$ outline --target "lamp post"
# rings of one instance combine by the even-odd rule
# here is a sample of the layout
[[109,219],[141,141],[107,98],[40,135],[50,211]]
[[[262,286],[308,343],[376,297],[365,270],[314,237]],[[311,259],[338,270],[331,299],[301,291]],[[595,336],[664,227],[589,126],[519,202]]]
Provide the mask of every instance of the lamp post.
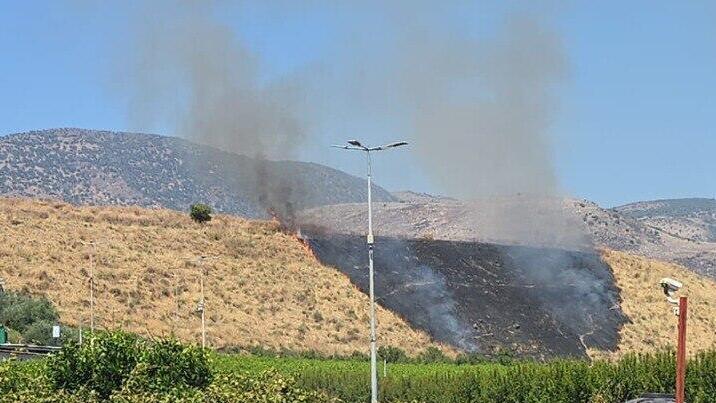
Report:
[[87,242],[79,241],[84,245],[91,245],[91,250],[89,253],[89,280],[88,278],[89,286],[90,308],[90,334],[94,334],[95,323],[94,308],[94,270],[95,266],[94,261],[94,256],[96,253],[96,241],[91,241]]
[[205,275],[204,270],[204,261],[208,259],[216,259],[217,257],[200,256],[196,259],[199,263],[200,271],[200,290],[201,294],[199,304],[198,302],[197,310],[201,315],[201,326],[202,348],[206,348],[206,336],[205,313],[205,307],[204,278]]
[[362,145],[358,140],[349,140],[347,145],[334,145],[331,147],[365,152],[367,161],[368,209],[368,227],[367,240],[369,264],[369,287],[370,309],[370,349],[371,371],[371,403],[378,403],[377,362],[376,330],[375,315],[374,276],[373,251],[374,241],[372,226],[372,169],[371,152],[381,151],[409,144],[403,141],[391,143],[383,146],[373,147],[369,147]]

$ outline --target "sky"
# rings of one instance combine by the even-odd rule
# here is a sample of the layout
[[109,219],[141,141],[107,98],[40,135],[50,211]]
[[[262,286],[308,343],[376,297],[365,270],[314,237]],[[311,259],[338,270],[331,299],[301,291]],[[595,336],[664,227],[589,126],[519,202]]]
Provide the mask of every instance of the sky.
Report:
[[[716,97],[716,1],[667,2],[663,1],[577,1],[554,3],[547,13],[555,31],[559,33],[567,66],[566,77],[557,89],[559,104],[549,121],[550,151],[558,181],[566,194],[591,200],[608,207],[639,200],[687,197],[714,197],[716,193]],[[149,131],[172,136],[172,126],[141,126],[129,116],[123,97],[121,74],[127,48],[132,46],[131,29],[140,1],[20,1],[0,0],[0,134],[56,127],[75,127],[124,131]],[[298,2],[236,2],[218,1],[217,17],[260,58],[261,76],[267,80],[298,75],[324,67],[328,56],[347,44],[334,39],[346,32],[346,27],[367,27],[357,37],[366,42],[383,40],[370,25],[382,23],[371,15],[344,13],[336,15],[316,1]],[[386,117],[331,115],[311,126],[313,140],[301,146],[298,158],[335,167],[356,175],[364,175],[364,161],[358,156],[330,149],[327,145],[356,137],[376,144],[401,139],[405,134]],[[408,148],[375,157],[375,181],[389,189],[445,193]],[[469,35],[489,35],[512,8],[524,13],[541,12],[530,9],[529,2],[474,2],[455,2],[457,12],[444,12],[439,23],[469,31]],[[440,12],[442,2],[422,2]]]

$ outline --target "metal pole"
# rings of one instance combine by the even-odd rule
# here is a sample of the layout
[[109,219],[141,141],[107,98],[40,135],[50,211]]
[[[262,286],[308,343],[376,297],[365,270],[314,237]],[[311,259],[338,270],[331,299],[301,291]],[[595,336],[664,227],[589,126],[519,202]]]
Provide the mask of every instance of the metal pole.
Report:
[[685,403],[685,383],[686,361],[686,330],[687,308],[687,297],[680,297],[679,302],[678,342],[677,350],[676,387],[676,403]]
[[200,278],[201,294],[201,321],[202,343],[202,348],[206,348],[206,339],[205,316],[205,307],[204,284],[204,274],[203,257],[200,261],[200,266],[201,274]]
[[172,326],[172,336],[176,336],[177,329],[179,320],[179,288],[177,276],[177,269],[175,269],[174,274],[174,295],[175,309],[174,322]]
[[367,162],[368,196],[368,233],[367,238],[369,261],[369,280],[370,314],[370,332],[371,376],[371,403],[378,403],[377,363],[376,329],[375,316],[374,276],[373,249],[374,239],[372,229],[372,197],[371,160],[370,151],[367,151]]
[[90,261],[90,331],[93,335],[95,326],[94,315],[94,275],[93,277],[94,269],[94,265],[93,256],[95,252],[94,243],[92,245],[92,250],[89,257]]

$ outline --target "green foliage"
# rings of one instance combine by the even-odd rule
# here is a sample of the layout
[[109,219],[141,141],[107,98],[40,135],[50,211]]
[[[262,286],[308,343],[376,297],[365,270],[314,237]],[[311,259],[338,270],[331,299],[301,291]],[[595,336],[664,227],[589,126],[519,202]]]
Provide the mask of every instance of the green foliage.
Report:
[[[379,376],[381,401],[392,402],[438,402],[588,403],[607,402],[621,403],[647,392],[670,393],[674,391],[675,362],[673,352],[662,352],[657,354],[629,355],[617,362],[576,360],[556,360],[544,363],[511,361],[509,365],[494,363],[483,363],[478,365],[446,363],[421,364],[417,363],[388,365],[388,377]],[[361,361],[338,361],[236,356],[217,357],[216,366],[223,371],[241,370],[256,373],[272,368],[295,377],[298,386],[307,390],[320,390],[348,402],[368,401],[370,396],[369,379],[369,363]],[[686,387],[689,402],[703,403],[716,401],[716,352],[699,354],[689,361]],[[470,359],[478,360],[477,356]]]
[[445,362],[449,360],[443,353],[443,352],[436,347],[430,346],[423,352],[417,357],[419,361],[424,363],[428,363]]
[[190,205],[190,216],[195,222],[200,223],[204,223],[209,221],[212,219],[211,215],[213,211],[211,207],[205,204],[198,203]]
[[122,332],[112,332],[110,333],[100,333],[90,337],[80,346],[73,342],[66,343],[60,353],[50,358],[48,364],[50,380],[56,389],[62,389],[74,392],[82,388],[87,388],[94,391],[102,398],[107,398],[115,390],[119,388],[135,367],[142,349],[141,342],[137,336]]
[[[205,350],[190,346],[185,346],[173,341],[147,342],[119,333],[98,336],[94,341],[95,346],[90,350],[100,356],[107,346],[115,345],[122,349],[131,343],[141,346],[136,365],[127,373],[122,372],[122,385],[107,392],[95,388],[105,386],[93,378],[84,383],[75,382],[72,389],[58,387],[52,374],[58,369],[58,361],[72,361],[71,355],[61,354],[49,360],[32,362],[0,361],[0,402],[85,403],[111,402],[118,403],[182,402],[187,403],[228,403],[238,402],[283,403],[315,402],[319,403],[340,402],[323,392],[306,390],[299,387],[293,377],[269,369],[256,373],[211,371]],[[90,359],[96,365],[113,364],[99,357]],[[76,345],[74,354],[91,354]],[[82,367],[81,363],[73,362],[74,367]],[[104,347],[98,348],[101,343]]]
[[81,347],[72,341],[65,344],[61,352],[49,359],[47,364],[49,380],[55,389],[76,392],[86,389],[90,390],[100,398],[107,399],[116,391],[123,389],[155,393],[178,388],[182,389],[203,388],[210,384],[212,375],[206,351],[196,346],[184,345],[174,340],[161,340],[154,342],[143,340],[132,334],[119,331],[104,333],[100,333],[87,339]]
[[[64,352],[46,361],[26,362],[0,362],[0,401],[45,402],[98,402],[102,401],[132,403],[159,402],[361,402],[369,400],[369,363],[364,361],[264,357],[233,355],[206,357],[205,350],[171,341],[150,342],[119,333],[97,336],[92,347],[83,346],[72,352]],[[486,363],[475,365],[437,362],[429,364],[399,363],[388,365],[388,376],[379,376],[381,401],[387,402],[568,403],[620,403],[648,392],[673,393],[675,358],[671,351],[656,354],[628,355],[617,362],[576,360],[556,360],[544,363],[532,362],[513,362],[509,365]],[[130,370],[120,369],[122,381],[107,392],[102,390],[103,384],[96,378],[74,383],[74,388],[59,387],[53,372],[66,370],[65,377],[72,377],[64,366],[81,369],[85,360],[90,360],[95,371],[103,371],[102,365],[118,368],[124,366],[118,358],[90,357],[90,351],[102,356],[110,346],[129,351],[136,347],[135,364]],[[716,352],[700,354],[689,361],[686,380],[687,400],[691,403],[714,402],[716,395]]]
[[184,386],[192,388],[204,388],[212,381],[212,374],[206,351],[195,346],[181,344],[175,340],[161,340],[146,346],[140,353],[137,364],[132,373],[132,379],[135,383],[140,382],[148,386],[164,388],[169,387]]
[[406,362],[408,359],[405,351],[397,347],[391,346],[382,346],[378,348],[378,356],[389,363]]
[[0,323],[5,325],[9,329],[18,333],[22,336],[22,340],[27,343],[46,345],[51,343],[52,338],[52,326],[58,323],[59,317],[57,312],[50,302],[45,297],[35,297],[27,294],[11,292],[2,292],[0,295]]

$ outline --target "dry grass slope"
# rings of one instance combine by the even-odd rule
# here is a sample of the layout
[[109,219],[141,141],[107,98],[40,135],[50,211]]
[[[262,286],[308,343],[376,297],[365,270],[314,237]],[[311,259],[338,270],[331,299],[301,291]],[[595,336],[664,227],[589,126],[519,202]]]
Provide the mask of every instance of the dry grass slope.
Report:
[[[676,348],[677,320],[658,285],[661,278],[672,277],[684,282],[684,287],[678,294],[689,297],[689,311],[687,317],[687,351],[692,354],[698,351],[716,348],[716,282],[696,274],[681,266],[655,261],[617,251],[605,251],[603,255],[606,262],[612,267],[618,286],[621,290],[622,308],[631,321],[622,328],[621,335],[620,349],[615,355],[631,351],[652,351],[667,347]],[[591,352],[599,357],[603,353]]]
[[[131,207],[78,207],[55,201],[35,201],[23,199],[0,199],[0,274],[8,288],[46,295],[58,308],[63,322],[87,327],[89,319],[88,271],[92,249],[88,243],[95,241],[96,324],[101,328],[120,327],[149,336],[167,335],[173,332],[181,339],[198,341],[200,337],[200,319],[194,312],[199,298],[199,269],[191,259],[200,254],[217,257],[206,262],[206,280],[208,341],[213,347],[261,345],[265,347],[347,354],[367,347],[367,298],[340,272],[321,265],[295,237],[281,232],[276,223],[219,216],[204,226],[193,223],[186,214],[167,210],[153,210]],[[427,335],[412,328],[390,311],[379,309],[378,316],[380,336],[383,343],[400,347],[414,354],[432,344]]]

